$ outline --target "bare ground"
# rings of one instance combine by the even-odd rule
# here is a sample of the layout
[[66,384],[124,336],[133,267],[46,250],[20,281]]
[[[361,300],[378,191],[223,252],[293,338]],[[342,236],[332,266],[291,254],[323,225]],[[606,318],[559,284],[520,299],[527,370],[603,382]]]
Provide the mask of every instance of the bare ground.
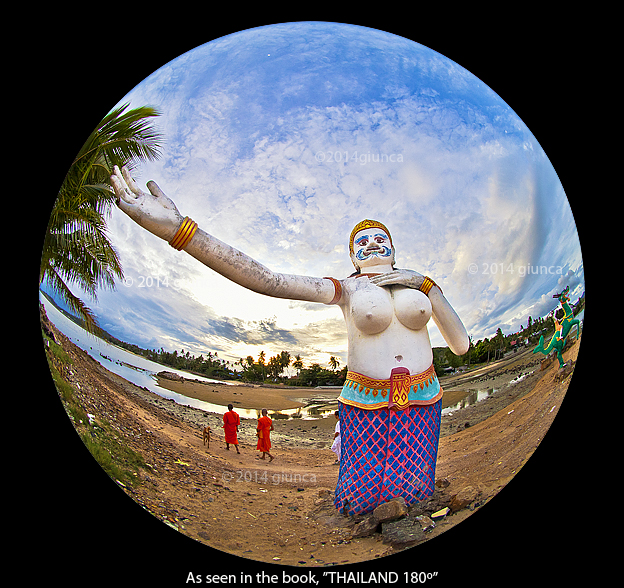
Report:
[[[140,471],[138,484],[122,486],[122,490],[154,517],[181,533],[221,552],[260,562],[310,567],[361,562],[396,553],[396,549],[383,542],[379,534],[354,540],[351,525],[317,516],[335,487],[339,468],[329,447],[335,421],[331,418],[315,420],[276,420],[273,438],[275,461],[269,464],[256,459],[254,421],[242,421],[240,454],[225,448],[220,427],[221,417],[174,403],[139,388],[103,368],[59,333],[58,337],[74,364],[66,375],[86,412],[111,424],[125,444],[142,455],[148,466]],[[558,381],[558,366],[553,364],[541,372],[535,355],[527,353],[494,364],[482,372],[442,380],[448,398],[462,397],[459,391],[486,386],[499,390],[486,400],[444,416],[436,476],[450,483],[444,491],[452,496],[468,486],[476,490],[477,498],[466,507],[440,521],[428,534],[427,544],[486,504],[521,470],[545,436],[564,399],[571,377]],[[213,433],[209,449],[202,444],[201,428],[209,423]],[[577,360],[578,341],[565,353],[565,360]],[[516,384],[509,382],[533,370]],[[83,423],[75,423],[77,430],[87,426]]]

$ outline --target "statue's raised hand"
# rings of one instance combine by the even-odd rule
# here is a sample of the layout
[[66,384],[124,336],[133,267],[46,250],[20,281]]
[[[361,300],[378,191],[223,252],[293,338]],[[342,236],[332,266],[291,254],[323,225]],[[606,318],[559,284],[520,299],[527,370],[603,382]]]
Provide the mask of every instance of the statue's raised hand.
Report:
[[380,274],[369,279],[375,285],[381,286],[402,285],[414,289],[419,289],[422,284],[423,284],[425,277],[416,271],[404,269],[395,269],[392,273]]
[[154,181],[148,181],[147,186],[150,193],[141,191],[125,167],[120,171],[116,165],[111,178],[111,182],[117,197],[117,204],[120,209],[141,226],[155,235],[168,241],[172,239],[183,219],[172,200],[165,195]]

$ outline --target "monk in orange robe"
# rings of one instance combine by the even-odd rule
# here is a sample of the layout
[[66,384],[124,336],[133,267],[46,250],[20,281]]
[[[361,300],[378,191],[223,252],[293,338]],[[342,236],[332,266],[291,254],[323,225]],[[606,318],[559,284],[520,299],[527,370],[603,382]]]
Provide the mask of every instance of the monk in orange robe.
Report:
[[262,409],[262,416],[258,419],[257,432],[258,439],[257,450],[262,451],[262,455],[260,459],[264,460],[266,455],[270,455],[269,464],[274,458],[270,452],[271,445],[270,436],[270,432],[274,430],[273,423],[271,419],[267,415],[267,409]]
[[228,451],[230,442],[235,446],[237,453],[241,454],[238,447],[238,438],[237,440],[238,427],[240,424],[240,418],[238,414],[233,411],[233,404],[228,404],[228,412],[225,413],[223,417],[226,447]]

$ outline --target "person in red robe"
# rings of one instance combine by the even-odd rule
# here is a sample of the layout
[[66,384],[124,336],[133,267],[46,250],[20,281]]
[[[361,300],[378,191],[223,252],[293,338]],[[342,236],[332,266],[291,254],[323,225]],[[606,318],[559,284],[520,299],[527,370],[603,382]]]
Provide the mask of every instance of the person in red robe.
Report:
[[238,440],[237,438],[238,428],[240,424],[240,418],[238,414],[233,411],[233,404],[228,404],[228,412],[225,413],[223,417],[226,447],[228,451],[230,443],[235,446],[237,453],[241,454],[238,447]]
[[260,459],[264,460],[267,454],[269,456],[269,464],[274,458],[270,452],[271,445],[270,436],[270,432],[274,430],[273,423],[271,419],[267,415],[267,409],[262,409],[262,416],[258,419],[257,432],[258,439],[257,450],[262,451],[262,455]]

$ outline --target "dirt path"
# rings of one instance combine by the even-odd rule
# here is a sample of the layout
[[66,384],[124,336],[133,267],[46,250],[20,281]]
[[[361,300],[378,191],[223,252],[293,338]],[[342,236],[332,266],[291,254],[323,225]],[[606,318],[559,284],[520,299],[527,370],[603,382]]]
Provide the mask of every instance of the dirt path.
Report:
[[[67,376],[85,410],[99,420],[109,422],[126,445],[142,455],[148,466],[140,471],[140,484],[123,487],[126,494],[160,520],[184,534],[219,551],[262,562],[302,566],[318,566],[365,561],[392,553],[396,550],[381,541],[379,534],[360,539],[351,538],[351,527],[337,519],[329,521],[312,516],[329,499],[339,474],[334,455],[329,449],[334,423],[331,418],[314,421],[276,421],[273,441],[276,458],[272,463],[261,462],[255,449],[255,423],[246,420],[241,428],[241,454],[224,448],[220,415],[210,415],[163,399],[108,372],[59,334],[73,365]],[[527,356],[519,362],[507,361],[479,377],[499,377],[503,393],[444,417],[438,457],[437,478],[447,480],[446,492],[451,496],[468,487],[475,493],[470,505],[445,519],[429,532],[430,539],[446,531],[491,499],[516,475],[537,447],[556,416],[570,381],[570,376],[558,383],[556,365],[541,373],[539,369],[512,386],[507,383],[535,359]],[[210,447],[204,447],[201,434],[203,425],[210,424],[213,432]],[[565,360],[577,359],[578,341],[565,355]]]

